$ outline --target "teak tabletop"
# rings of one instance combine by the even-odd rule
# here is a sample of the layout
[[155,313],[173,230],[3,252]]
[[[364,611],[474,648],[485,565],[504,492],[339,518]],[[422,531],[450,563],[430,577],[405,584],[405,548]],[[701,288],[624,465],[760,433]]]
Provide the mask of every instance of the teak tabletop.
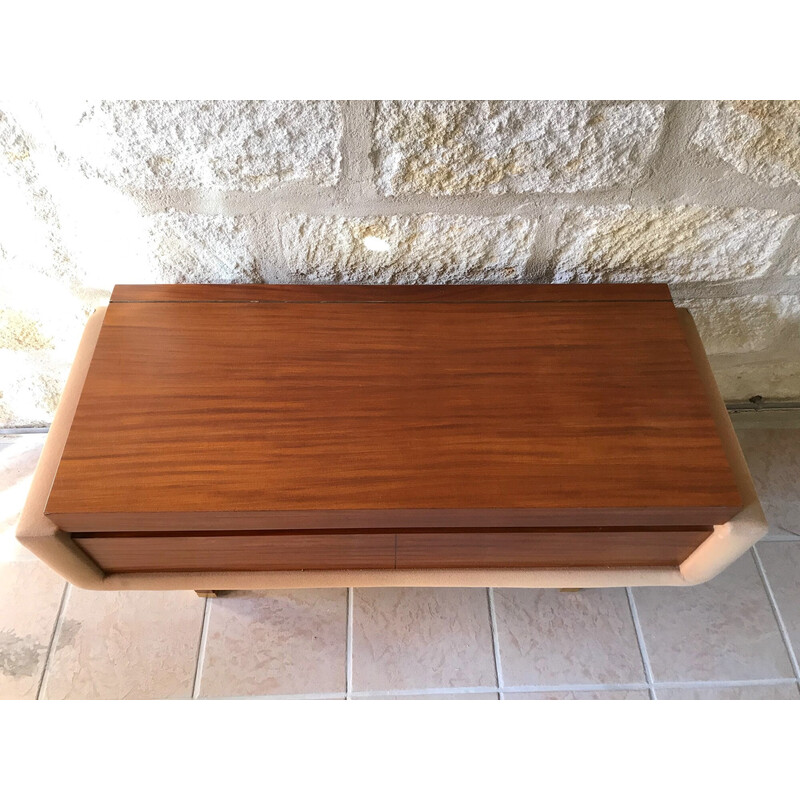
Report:
[[706,526],[726,521],[742,506],[708,403],[666,285],[407,287],[177,285],[115,288],[46,507],[46,514],[65,531],[173,531],[518,526]]

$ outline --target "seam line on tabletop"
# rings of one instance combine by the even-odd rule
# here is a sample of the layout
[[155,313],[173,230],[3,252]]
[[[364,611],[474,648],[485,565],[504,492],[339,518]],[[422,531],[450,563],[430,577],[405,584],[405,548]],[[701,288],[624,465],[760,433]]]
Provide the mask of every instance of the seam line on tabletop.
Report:
[[52,654],[59,634],[63,625],[63,615],[69,595],[71,587],[70,582],[65,582],[55,622],[51,636],[36,696],[37,701],[45,696],[51,659]]
[[470,305],[582,305],[620,303],[668,303],[672,306],[672,301],[665,299],[603,299],[581,300],[483,300],[461,301],[421,300],[343,300],[335,301],[327,300],[207,300],[115,300],[112,305],[132,305],[136,304],[149,305],[199,305],[203,304],[224,305],[445,305],[449,306]]
[[752,556],[766,592],[770,604],[796,680],[800,681],[800,667],[779,607],[756,546],[752,547]]
[[206,598],[204,607],[200,638],[198,645],[198,649],[195,670],[192,692],[192,699],[197,699],[199,695],[202,678],[210,617],[212,598]]
[[626,592],[633,623],[641,658],[649,693],[652,700],[658,700],[657,696],[653,674],[639,617],[631,587],[626,587]]

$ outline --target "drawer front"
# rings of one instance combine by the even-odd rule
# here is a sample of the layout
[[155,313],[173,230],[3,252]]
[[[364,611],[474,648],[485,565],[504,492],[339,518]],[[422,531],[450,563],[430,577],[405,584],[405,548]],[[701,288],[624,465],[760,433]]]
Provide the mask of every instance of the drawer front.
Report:
[[221,571],[245,571],[394,568],[395,550],[395,534],[383,533],[325,534],[266,534],[240,533],[176,535],[73,535],[73,541],[81,548],[107,573]]
[[425,530],[401,529],[379,532],[343,531],[323,533],[291,532],[199,532],[185,533],[73,534],[73,539],[106,573],[366,569],[505,568],[676,567],[712,533],[712,528],[658,529],[588,529],[584,528],[530,529],[455,529]]
[[712,528],[645,530],[532,529],[520,531],[463,531],[456,533],[404,533],[397,536],[396,565],[397,569],[446,568],[521,568],[640,567],[662,567],[679,566],[712,532]]

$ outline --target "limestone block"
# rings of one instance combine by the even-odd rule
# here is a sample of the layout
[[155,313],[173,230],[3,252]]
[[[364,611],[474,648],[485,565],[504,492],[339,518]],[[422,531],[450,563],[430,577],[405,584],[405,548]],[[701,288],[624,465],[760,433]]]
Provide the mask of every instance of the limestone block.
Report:
[[31,352],[0,349],[0,427],[46,426],[50,424],[64,386],[74,352],[70,358],[62,358],[54,351],[37,351]]
[[0,260],[4,273],[15,270],[19,266],[35,266],[39,271],[52,274],[61,271],[68,258],[58,238],[58,209],[33,154],[33,144],[28,135],[12,115],[0,109]]
[[422,214],[423,215],[354,218],[290,215],[280,218],[281,241],[289,272],[293,278],[312,282],[432,284],[439,283],[480,282],[499,283],[523,280],[526,263],[530,257],[536,225],[533,221],[516,216],[475,217]]
[[47,131],[64,159],[77,163],[87,176],[100,177],[116,186],[144,190],[203,188],[247,191],[265,189],[286,181],[307,180],[326,187],[335,184],[339,177],[342,118],[338,103],[331,101],[280,101],[166,101],[40,102],[40,113]]
[[449,195],[482,192],[574,192],[587,189],[632,184],[640,179],[655,149],[663,123],[664,107],[661,103],[637,101],[389,101],[378,105],[374,126],[374,156],[378,188],[385,196],[418,193]]
[[247,221],[240,217],[193,214],[173,210],[153,215],[149,222],[149,233],[151,266],[154,276],[154,283],[258,283],[264,280],[254,249]]
[[754,396],[759,395],[769,401],[786,400],[796,401],[800,394],[800,357],[795,353],[793,357],[783,353],[756,363],[745,361],[731,363],[731,356],[710,356],[710,362],[720,391],[725,401],[745,401]]
[[693,145],[732,165],[736,170],[763,184],[778,186],[792,183],[800,184],[800,101],[736,100],[732,101],[709,101],[704,104],[703,117],[692,139]]
[[719,281],[758,277],[766,272],[783,236],[796,218],[769,210],[692,206],[635,208],[621,205],[602,207],[576,207],[568,210],[557,233],[554,275],[554,282],[624,282],[643,281],[690,282]]
[[684,305],[690,309],[697,324],[706,352],[710,354],[735,354],[753,352],[766,349],[782,340],[794,340],[800,359],[800,296],[755,296],[730,299],[702,299],[685,301]]

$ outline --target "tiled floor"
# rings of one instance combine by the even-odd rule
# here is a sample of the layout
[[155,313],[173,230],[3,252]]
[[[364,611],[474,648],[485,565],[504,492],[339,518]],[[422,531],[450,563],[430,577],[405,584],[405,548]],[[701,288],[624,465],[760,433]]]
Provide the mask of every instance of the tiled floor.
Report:
[[770,523],[769,536],[716,579],[699,587],[586,590],[575,594],[546,590],[475,589],[371,589],[236,593],[205,601],[188,592],[101,593],[72,588],[15,542],[13,530],[44,436],[37,434],[0,437],[0,698],[155,698],[282,697],[375,699],[800,699],[797,656],[800,652],[800,412],[758,412],[733,417]]

